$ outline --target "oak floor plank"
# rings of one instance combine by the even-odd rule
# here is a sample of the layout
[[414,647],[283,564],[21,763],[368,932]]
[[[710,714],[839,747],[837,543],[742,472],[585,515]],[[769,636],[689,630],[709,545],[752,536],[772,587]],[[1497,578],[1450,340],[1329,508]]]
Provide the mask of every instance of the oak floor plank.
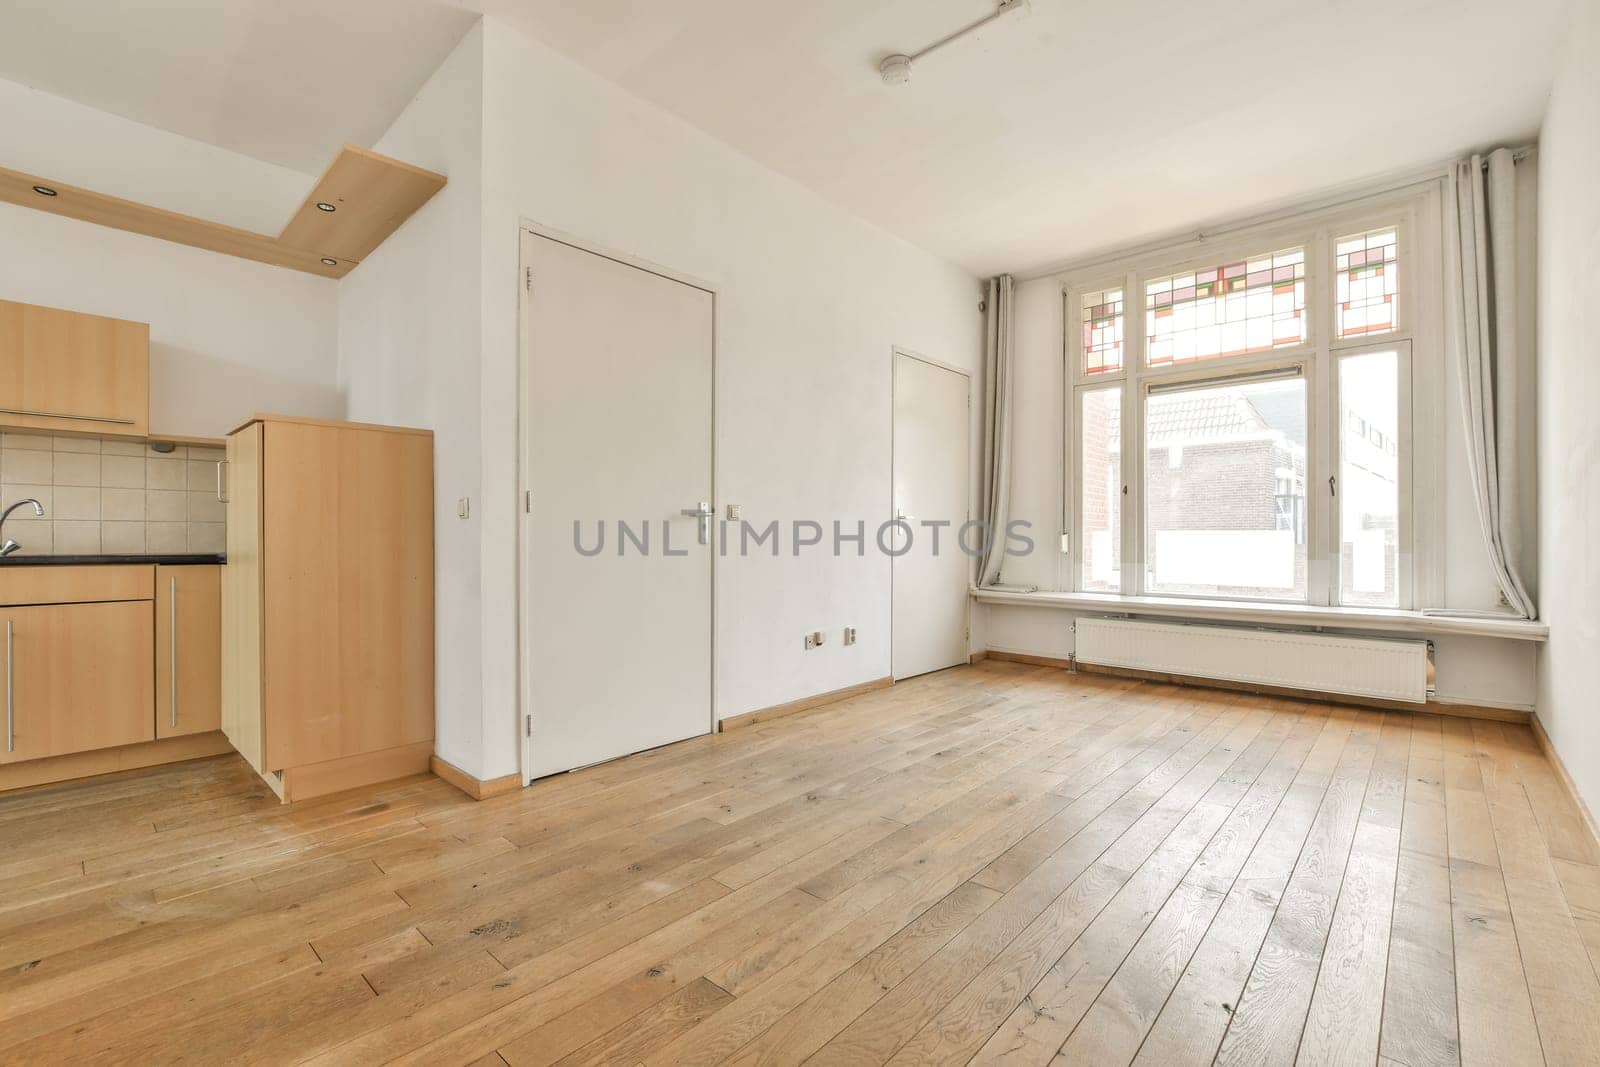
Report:
[[651,750],[477,804],[428,775],[284,807],[232,756],[0,797],[0,1064],[54,1062],[791,1064],[994,1061],[1069,1064],[1264,1062],[1430,1064],[1600,1062],[1600,848],[1528,729],[986,662],[907,681],[801,715]]

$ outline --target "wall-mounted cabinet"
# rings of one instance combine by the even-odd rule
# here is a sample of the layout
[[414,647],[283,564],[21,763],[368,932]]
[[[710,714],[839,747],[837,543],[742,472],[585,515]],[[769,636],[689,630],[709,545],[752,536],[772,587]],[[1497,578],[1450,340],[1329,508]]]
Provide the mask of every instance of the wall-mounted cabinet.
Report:
[[163,565],[155,567],[155,727],[157,737],[166,738],[220,730],[221,686],[221,566],[206,565]]
[[141,437],[147,434],[149,401],[149,329],[148,324],[0,300],[0,426],[79,433]]

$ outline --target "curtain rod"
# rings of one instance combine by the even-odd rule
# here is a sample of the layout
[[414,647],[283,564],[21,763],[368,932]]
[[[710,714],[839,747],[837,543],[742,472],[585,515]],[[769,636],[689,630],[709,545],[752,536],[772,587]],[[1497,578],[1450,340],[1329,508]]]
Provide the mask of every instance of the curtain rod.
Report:
[[[1015,281],[1024,282],[1088,269],[1104,264],[1160,251],[1180,245],[1201,242],[1242,230],[1292,218],[1309,212],[1333,209],[1377,197],[1424,187],[1447,178],[1456,160],[1435,163],[1387,181],[1382,179],[1362,186],[1347,187],[1345,192],[1328,193],[1324,198],[1302,200],[1260,213],[1190,230],[1172,232],[1131,247],[1125,246],[1091,254],[1081,259],[1063,261],[1046,267],[1014,275]],[[1513,160],[1519,162],[1536,152],[1536,143],[1513,148]]]

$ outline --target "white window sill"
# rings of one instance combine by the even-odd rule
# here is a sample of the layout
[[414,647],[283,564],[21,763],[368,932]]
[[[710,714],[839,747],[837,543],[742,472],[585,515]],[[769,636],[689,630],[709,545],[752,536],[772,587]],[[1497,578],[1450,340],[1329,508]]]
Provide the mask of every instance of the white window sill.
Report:
[[1079,611],[1277,625],[1419,635],[1464,635],[1538,642],[1546,641],[1550,629],[1546,623],[1515,618],[1469,617],[1427,615],[1417,611],[1374,608],[1334,607],[1072,592],[1019,592],[975,588],[971,594],[976,602]]

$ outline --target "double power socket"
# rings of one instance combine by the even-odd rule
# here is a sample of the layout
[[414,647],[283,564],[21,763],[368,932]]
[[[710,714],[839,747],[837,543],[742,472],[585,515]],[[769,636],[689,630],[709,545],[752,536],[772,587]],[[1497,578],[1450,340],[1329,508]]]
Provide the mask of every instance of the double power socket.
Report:
[[[826,635],[824,631],[816,631],[805,635],[804,646],[806,650],[812,650],[821,646],[825,643]],[[852,627],[844,627],[842,644],[849,646],[856,643],[856,629]]]

